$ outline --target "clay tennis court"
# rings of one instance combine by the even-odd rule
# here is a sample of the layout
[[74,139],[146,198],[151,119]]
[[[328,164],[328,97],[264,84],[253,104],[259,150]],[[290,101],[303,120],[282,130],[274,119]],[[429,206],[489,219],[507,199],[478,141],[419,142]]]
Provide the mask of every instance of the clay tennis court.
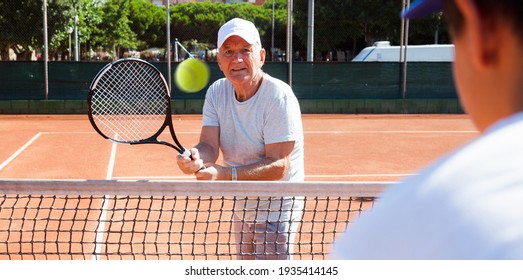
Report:
[[[208,258],[204,252],[213,251],[228,254],[231,245],[218,245],[230,241],[232,206],[234,202],[217,200],[205,207],[206,200],[196,200],[180,205],[172,198],[141,198],[137,201],[124,196],[78,198],[73,196],[65,199],[50,195],[12,211],[8,209],[18,203],[19,197],[4,197],[0,204],[7,210],[0,213],[0,221],[4,221],[13,231],[0,229],[0,252],[16,252],[0,256],[0,259],[85,259],[97,258],[88,252],[113,252],[99,254],[108,258],[140,259],[150,255],[191,251],[193,259]],[[478,133],[466,115],[304,115],[306,181],[389,182],[416,173],[419,168],[475,137]],[[0,179],[95,179],[128,180],[194,180],[192,176],[181,174],[174,160],[176,152],[168,147],[157,145],[116,145],[100,137],[92,128],[86,115],[0,115],[0,135],[2,142],[0,153]],[[302,248],[302,239],[296,249],[312,255],[299,256],[303,259],[315,258],[313,254],[319,254],[321,260],[329,250],[335,235],[356,218],[361,211],[371,206],[373,201],[353,199],[339,201],[320,198],[307,206],[297,238],[303,238],[311,248]],[[201,123],[201,115],[173,115],[174,126],[182,144],[189,148],[197,142]],[[119,254],[124,247],[144,251],[145,255]],[[199,208],[211,209],[207,212],[186,212]],[[55,209],[65,209],[67,204],[75,204],[71,209],[60,211]],[[169,217],[163,217],[167,212],[160,209],[172,209]],[[108,228],[100,235],[100,224]],[[143,204],[137,211],[133,203]],[[131,238],[125,235],[137,231]],[[170,135],[166,134],[162,138],[169,140]],[[22,200],[31,200],[23,195]],[[170,232],[181,232],[177,236]],[[204,238],[213,238],[211,242]],[[82,252],[72,254],[76,250]]]
[[[416,172],[420,168],[433,160],[475,137],[478,133],[467,115],[303,115],[305,142],[305,172],[307,181],[393,181]],[[174,159],[177,152],[161,145],[116,146],[101,137],[94,131],[85,115],[0,115],[0,135],[2,142],[0,153],[0,178],[63,179],[116,179],[189,180],[193,177],[179,172]],[[175,129],[182,144],[188,148],[197,143],[201,124],[201,115],[174,115],[173,120]],[[165,139],[169,140],[169,135],[165,134]]]

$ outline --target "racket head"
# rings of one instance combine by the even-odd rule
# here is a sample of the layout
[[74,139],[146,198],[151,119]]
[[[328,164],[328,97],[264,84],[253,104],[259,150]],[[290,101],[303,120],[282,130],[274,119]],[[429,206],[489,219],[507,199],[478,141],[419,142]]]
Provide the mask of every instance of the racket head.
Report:
[[166,81],[160,71],[148,62],[139,59],[125,58],[113,62],[105,66],[96,76],[90,86],[87,100],[89,120],[97,132],[105,138],[118,143],[129,144],[156,143],[167,145],[182,153],[184,148],[175,140],[179,147],[163,141],[158,141],[157,138],[168,125],[173,134],[171,117],[170,92]]

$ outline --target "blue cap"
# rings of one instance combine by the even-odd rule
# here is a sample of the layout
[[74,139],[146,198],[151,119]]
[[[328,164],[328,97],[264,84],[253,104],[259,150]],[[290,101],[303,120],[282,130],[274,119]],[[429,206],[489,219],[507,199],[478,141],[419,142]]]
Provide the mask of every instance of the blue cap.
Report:
[[442,11],[443,7],[443,0],[416,0],[407,8],[402,11],[401,16],[402,18],[413,19],[418,18]]

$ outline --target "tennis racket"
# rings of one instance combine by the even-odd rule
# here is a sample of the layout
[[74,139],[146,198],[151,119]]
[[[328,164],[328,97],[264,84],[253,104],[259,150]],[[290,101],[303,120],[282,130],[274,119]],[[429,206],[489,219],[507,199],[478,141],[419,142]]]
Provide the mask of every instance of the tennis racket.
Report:
[[[88,107],[88,116],[91,124],[98,133],[105,138],[117,143],[134,145],[139,144],[159,144],[169,146],[185,156],[190,157],[190,152],[181,145],[176,136],[172,122],[171,113],[171,101],[169,88],[164,78],[159,70],[149,63],[139,59],[125,58],[113,62],[105,66],[97,75],[91,83],[87,99]],[[175,144],[157,139],[167,127]]]

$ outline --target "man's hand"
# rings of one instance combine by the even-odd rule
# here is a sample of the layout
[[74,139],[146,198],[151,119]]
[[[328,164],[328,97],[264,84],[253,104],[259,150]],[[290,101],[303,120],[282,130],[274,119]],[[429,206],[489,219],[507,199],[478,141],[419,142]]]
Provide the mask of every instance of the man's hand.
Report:
[[188,174],[193,174],[205,167],[202,160],[200,157],[198,149],[194,148],[188,149],[191,153],[191,157],[187,157],[182,155],[181,154],[177,155],[177,163],[180,169],[183,173]]

